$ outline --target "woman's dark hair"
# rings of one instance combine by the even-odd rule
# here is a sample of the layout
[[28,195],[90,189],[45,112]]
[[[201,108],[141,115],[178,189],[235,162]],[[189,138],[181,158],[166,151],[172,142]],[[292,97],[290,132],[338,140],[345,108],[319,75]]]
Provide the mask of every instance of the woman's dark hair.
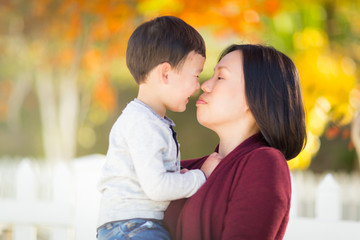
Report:
[[225,49],[221,55],[219,61],[226,55],[231,52],[238,50],[242,51],[246,100],[262,134],[269,146],[273,147],[281,151],[287,160],[289,160],[297,156],[305,146],[307,138],[305,122],[305,116],[298,72],[292,60],[284,54],[271,47],[256,45],[238,45],[234,44]]
[[183,62],[190,52],[193,51],[205,57],[206,55],[205,43],[201,35],[191,26],[179,18],[171,16],[162,16],[144,23],[137,27],[129,39],[126,54],[126,62],[129,69],[135,80],[138,84],[142,83],[146,78],[147,74],[156,66],[164,62],[168,62],[173,68],[178,69],[181,67]]

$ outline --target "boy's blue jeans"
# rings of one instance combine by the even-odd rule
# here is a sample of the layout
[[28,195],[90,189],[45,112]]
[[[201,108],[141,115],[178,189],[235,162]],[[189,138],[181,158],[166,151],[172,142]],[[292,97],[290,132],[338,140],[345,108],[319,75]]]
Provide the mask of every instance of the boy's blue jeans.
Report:
[[163,240],[170,240],[170,236],[168,232],[163,228],[161,221],[157,220],[137,219],[130,219],[132,220],[119,221],[107,224],[98,229],[98,240],[140,240],[147,239],[152,240],[150,239]]

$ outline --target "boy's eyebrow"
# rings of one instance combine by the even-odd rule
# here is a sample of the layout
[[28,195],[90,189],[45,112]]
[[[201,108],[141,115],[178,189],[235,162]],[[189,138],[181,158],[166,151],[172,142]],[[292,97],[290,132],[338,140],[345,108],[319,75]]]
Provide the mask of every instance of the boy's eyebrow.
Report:
[[204,68],[200,68],[196,70],[196,73],[202,73],[203,69]]

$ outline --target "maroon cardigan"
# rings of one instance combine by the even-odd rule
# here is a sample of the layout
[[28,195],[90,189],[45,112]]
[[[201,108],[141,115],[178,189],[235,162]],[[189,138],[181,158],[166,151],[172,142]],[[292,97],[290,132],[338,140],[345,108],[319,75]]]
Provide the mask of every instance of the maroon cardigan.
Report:
[[[289,218],[291,194],[291,184],[289,168],[283,154],[279,151],[266,145],[261,134],[256,134],[246,140],[224,158],[198,192],[188,199],[182,199],[172,202],[165,213],[164,224],[169,231],[173,239],[182,240],[213,240],[244,239],[249,240],[283,239]],[[182,161],[182,165],[189,169],[200,169],[207,156],[199,159]]]

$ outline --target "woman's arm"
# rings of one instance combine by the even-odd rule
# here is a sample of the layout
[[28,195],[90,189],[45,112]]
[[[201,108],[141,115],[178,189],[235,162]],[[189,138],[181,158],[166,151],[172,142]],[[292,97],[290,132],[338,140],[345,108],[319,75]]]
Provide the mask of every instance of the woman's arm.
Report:
[[282,239],[287,225],[290,206],[291,194],[291,186],[289,170],[284,156],[277,150],[268,148],[256,150],[247,161],[240,178],[235,180],[237,182],[229,200],[227,213],[225,219],[222,239]]

